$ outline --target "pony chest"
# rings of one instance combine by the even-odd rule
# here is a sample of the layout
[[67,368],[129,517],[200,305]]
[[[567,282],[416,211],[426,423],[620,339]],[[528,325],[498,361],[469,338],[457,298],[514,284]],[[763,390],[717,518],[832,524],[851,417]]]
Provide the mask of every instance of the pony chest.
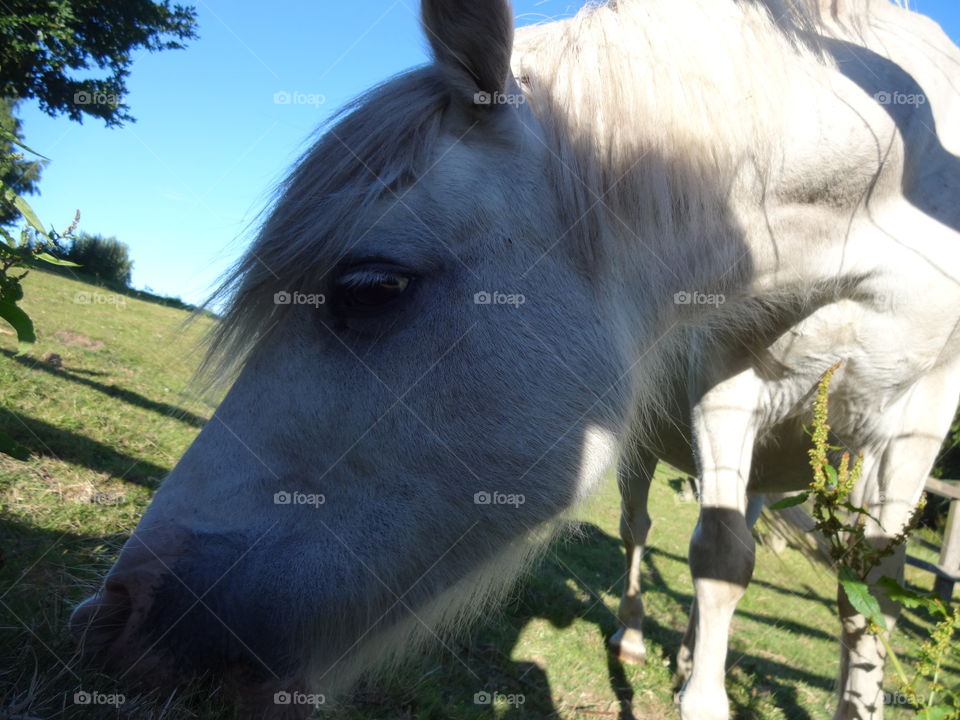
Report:
[[[832,405],[836,405],[835,423],[857,425],[867,416],[883,415],[929,367],[929,359],[924,352],[910,352],[908,331],[898,327],[898,321],[882,314],[866,311],[859,302],[844,300],[822,308],[781,335],[763,352],[761,372],[767,377],[764,410],[767,424],[775,424],[791,417],[804,417],[808,415],[814,389],[823,371],[835,363],[842,363],[832,386]],[[904,342],[893,342],[891,338],[899,338]]]

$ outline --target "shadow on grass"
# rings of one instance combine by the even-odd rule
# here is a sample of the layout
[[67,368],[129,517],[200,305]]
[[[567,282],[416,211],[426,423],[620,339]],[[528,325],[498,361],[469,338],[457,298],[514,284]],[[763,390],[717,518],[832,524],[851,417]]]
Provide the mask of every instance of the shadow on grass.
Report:
[[[620,592],[623,556],[620,540],[589,524],[582,524],[577,535],[554,543],[538,566],[519,587],[511,601],[459,641],[449,638],[426,658],[413,659],[397,675],[369,683],[357,691],[349,705],[329,708],[322,718],[449,718],[477,720],[595,716],[631,720],[646,720],[664,708],[662,699],[652,708],[632,686],[625,668],[604,650],[606,639],[618,628],[618,622],[601,597]],[[110,678],[76,667],[73,644],[65,630],[72,606],[90,591],[115,558],[126,534],[91,537],[46,531],[17,521],[1,520],[0,545],[5,550],[6,566],[0,569],[0,665],[24,670],[0,675],[0,712],[40,713],[55,706],[64,709],[58,718],[100,718],[73,704],[73,693],[81,689],[109,692],[117,690]],[[589,650],[606,662],[606,676],[616,702],[577,693],[568,701],[554,698],[546,669],[540,663],[512,659],[522,634],[537,621],[546,621],[552,628],[566,629],[584,621],[595,628]],[[834,680],[756,655],[731,653],[731,662],[751,676],[748,680],[729,679],[735,718],[756,718],[753,693],[771,695],[790,720],[810,720],[795,687],[798,682],[830,691]],[[234,716],[222,697],[212,702],[196,692],[182,708],[209,720],[223,720]],[[663,579],[655,549],[646,559],[647,587],[686,605],[690,596],[672,589]],[[682,633],[648,618],[646,625],[648,641],[674,654]],[[131,705],[114,718],[152,718],[160,704],[130,693]],[[496,706],[475,703],[484,693],[525,698],[523,704]],[[40,668],[41,692],[31,691],[34,666]]]
[[113,385],[109,385],[86,378],[79,374],[102,375],[103,372],[57,368],[28,355],[20,356],[9,350],[0,350],[0,352],[16,362],[32,370],[42,371],[54,376],[85,386],[127,403],[162,415],[200,429],[209,420],[179,407],[150,399],[138,393]]
[[76,374],[92,376],[106,376],[111,374],[103,371],[92,370],[73,367],[75,368],[71,368],[69,372]]
[[[621,541],[592,524],[582,524],[576,536],[553,543],[539,565],[525,578],[512,600],[459,642],[451,640],[399,677],[372,682],[354,697],[342,718],[381,717],[388,706],[391,717],[434,717],[429,708],[442,704],[448,709],[436,717],[463,719],[584,717],[591,716],[636,720],[659,717],[671,689],[667,680],[660,700],[649,701],[649,692],[636,693],[625,667],[606,651],[606,642],[620,624],[601,596],[617,595],[622,588],[623,554]],[[596,627],[588,650],[606,662],[606,678],[615,700],[612,705],[607,694],[593,702],[586,690],[573,696],[569,702],[551,691],[548,675],[549,666],[512,659],[522,635],[537,631],[528,626],[546,620],[552,628],[564,630],[584,621]],[[835,680],[756,653],[732,651],[730,661],[734,672],[728,681],[735,719],[755,719],[759,702],[769,697],[792,720],[813,720],[795,686],[799,683],[832,692]],[[691,597],[669,586],[656,564],[658,555],[674,558],[655,549],[646,557],[645,578],[646,588],[666,595],[687,608]],[[673,662],[683,633],[647,618],[645,630],[651,648],[657,644]],[[480,692],[525,696],[522,706],[497,708],[473,707],[473,695]],[[835,642],[837,637],[800,623],[750,614],[755,620],[805,636],[822,637]]]
[[[68,631],[69,615],[77,604],[96,589],[129,535],[124,532],[98,536],[50,531],[7,516],[0,516],[0,548],[3,560],[0,566],[0,716],[4,720],[176,720],[201,717],[205,720],[235,720],[222,688],[196,685],[177,694],[187,696],[186,702],[176,700],[166,707],[167,698],[155,692],[142,693],[80,663],[76,644]],[[124,695],[124,702],[119,706],[78,703],[77,692]]]
[[[752,702],[741,699],[744,694],[756,699],[755,695],[766,694],[775,698],[775,703],[790,720],[812,720],[812,716],[802,706],[794,683],[799,682],[831,692],[836,688],[834,678],[811,673],[760,655],[737,651],[731,647],[728,657],[727,689],[730,698],[732,717],[736,720],[754,720],[757,710]],[[680,557],[650,547],[644,558],[644,580],[647,591],[652,589],[667,596],[688,609],[692,600],[691,594],[673,590],[664,578],[655,561],[657,556],[676,560]],[[684,632],[660,625],[654,617],[646,616],[645,621],[645,638],[650,642],[660,645],[674,663]],[[837,636],[798,623],[746,613],[738,609],[737,614],[773,626],[789,630],[799,635],[821,637],[837,643]],[[735,688],[734,671],[737,667],[755,677],[752,688]],[[738,691],[746,689],[747,693]]]
[[107,445],[80,434],[60,428],[41,420],[19,414],[4,408],[0,412],[0,432],[6,433],[29,450],[33,455],[53,458],[88,468],[94,471],[107,473],[121,480],[155,489],[170,469],[122,453]]
[[[832,641],[837,640],[838,635],[791,620],[767,617],[738,607],[736,615],[761,623],[785,629],[797,634]],[[651,559],[656,555],[668,560],[686,563],[686,558],[663,551],[655,547],[648,547],[645,556],[645,571],[657,576],[654,584],[657,589],[688,608],[692,600],[692,594],[682,593],[670,589],[656,571]],[[805,601],[816,602],[835,612],[835,604],[825,600],[816,592],[806,596],[762,580],[752,579],[750,586],[762,587],[793,598],[801,597]]]

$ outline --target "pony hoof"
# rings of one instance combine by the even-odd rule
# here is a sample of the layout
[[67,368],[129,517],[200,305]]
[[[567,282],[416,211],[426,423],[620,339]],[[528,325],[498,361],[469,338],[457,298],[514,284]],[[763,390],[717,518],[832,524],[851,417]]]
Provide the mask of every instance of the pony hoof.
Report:
[[644,664],[646,653],[645,647],[642,641],[632,638],[626,633],[624,629],[619,629],[615,635],[610,638],[608,645],[610,653],[620,662],[626,664]]

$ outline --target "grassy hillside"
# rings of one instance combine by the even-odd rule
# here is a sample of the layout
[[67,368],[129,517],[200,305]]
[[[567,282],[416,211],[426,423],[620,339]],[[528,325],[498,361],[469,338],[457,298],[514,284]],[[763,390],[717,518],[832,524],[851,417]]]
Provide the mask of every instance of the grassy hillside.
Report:
[[[26,306],[36,322],[40,342],[28,358],[14,358],[14,338],[0,334],[0,427],[34,452],[26,464],[0,456],[0,718],[198,718],[216,720],[232,717],[220,690],[205,688],[168,697],[143,696],[116,686],[111,679],[77,667],[65,623],[74,604],[92,591],[117,554],[162,478],[189,444],[214,408],[183,393],[198,358],[191,350],[208,324],[206,318],[182,333],[183,311],[128,298],[112,297],[95,287],[36,271],[26,280]],[[649,659],[643,667],[626,667],[607,659],[603,641],[616,629],[615,611],[623,577],[616,488],[612,476],[580,515],[580,535],[554,545],[506,606],[429,656],[412,659],[397,676],[365,684],[347,704],[325,709],[320,716],[344,720],[367,718],[564,718],[658,719],[675,717],[670,678],[692,591],[685,551],[697,514],[696,505],[674,492],[667,481],[677,475],[664,466],[652,496],[653,533],[646,563]],[[811,720],[831,717],[837,656],[834,578],[789,549],[778,556],[761,546],[754,581],[735,618],[727,681],[737,718]],[[81,690],[106,694],[125,692],[127,700],[116,710],[75,704],[73,695]],[[896,635],[896,645],[910,654],[924,620],[908,612]],[[476,705],[473,695],[484,690],[525,697],[522,705]],[[929,560],[935,556],[930,545],[915,542],[910,551]],[[922,588],[930,588],[931,577],[909,571]],[[888,718],[910,717],[903,708],[889,708]],[[61,366],[42,358],[59,354]]]

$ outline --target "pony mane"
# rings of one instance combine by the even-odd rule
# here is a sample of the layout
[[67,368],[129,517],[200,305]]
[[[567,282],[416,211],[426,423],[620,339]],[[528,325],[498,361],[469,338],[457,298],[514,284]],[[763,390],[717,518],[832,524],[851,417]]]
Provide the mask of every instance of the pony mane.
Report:
[[654,314],[628,321],[648,324],[641,336],[658,338],[653,347],[633,348],[634,356],[643,358],[648,379],[634,422],[644,434],[669,403],[667,378],[682,361],[692,333],[706,337],[745,329],[769,335],[777,318],[802,316],[805,309],[849,293],[860,278],[837,278],[825,284],[799,281],[758,303],[737,296],[753,266],[745,245],[746,234],[767,228],[757,188],[776,188],[785,129],[791,126],[785,91],[829,84],[836,65],[821,45],[824,37],[858,38],[870,30],[873,11],[888,0],[615,0],[586,6],[573,18],[520,29],[515,38],[513,71],[537,119],[553,158],[546,178],[562,212],[561,227],[570,227],[570,251],[591,274],[609,280],[635,265],[637,257],[664,270],[633,281],[640,299],[634,306],[678,310],[669,300],[680,290],[724,295],[729,301],[704,321],[700,313],[689,323]]
[[318,130],[319,139],[296,163],[292,171],[276,190],[274,204],[250,248],[230,270],[200,311],[222,301],[225,312],[206,340],[206,354],[198,374],[202,386],[216,385],[236,375],[252,349],[269,335],[284,307],[274,304],[273,293],[314,286],[362,236],[361,223],[373,205],[385,197],[402,197],[404,190],[415,184],[425,169],[439,135],[442,119],[450,102],[447,87],[437,71],[429,66],[405,72],[376,86],[343,107]]
[[[870,31],[875,11],[892,0],[612,0],[586,5],[574,18],[521,28],[516,36],[512,68],[543,130],[554,159],[549,180],[567,216],[561,226],[575,228],[587,264],[599,262],[606,253],[616,267],[624,245],[645,244],[657,258],[673,258],[671,269],[731,267],[732,259],[715,255],[731,249],[730,234],[749,220],[735,215],[737,208],[730,198],[774,183],[790,110],[783,93],[800,92],[813,84],[829,86],[836,62],[823,49],[824,37],[855,41]],[[741,279],[731,271],[727,284],[733,286]],[[676,257],[677,247],[690,248],[686,256]],[[700,283],[695,275],[684,280]]]
[[[645,242],[656,255],[667,245],[690,248],[678,267],[717,267],[702,256],[723,253],[727,230],[738,221],[730,216],[730,198],[748,162],[755,177],[767,172],[783,122],[782,88],[832,64],[818,49],[824,27],[868,28],[871,8],[888,0],[610,0],[586,5],[574,18],[521,28],[517,34],[512,68],[543,130],[552,158],[548,180],[567,216],[563,218],[586,265],[595,265],[623,243]],[[448,87],[432,65],[398,75],[355,99],[319,128],[319,140],[300,159],[275,194],[275,202],[251,247],[229,272],[202,309],[223,303],[223,317],[207,339],[207,351],[198,376],[209,387],[235,376],[250,353],[274,328],[284,308],[273,303],[274,293],[314,282],[330,271],[358,239],[368,210],[388,194],[400,195],[419,179],[432,155],[450,102]],[[643,217],[644,239],[627,226]]]

